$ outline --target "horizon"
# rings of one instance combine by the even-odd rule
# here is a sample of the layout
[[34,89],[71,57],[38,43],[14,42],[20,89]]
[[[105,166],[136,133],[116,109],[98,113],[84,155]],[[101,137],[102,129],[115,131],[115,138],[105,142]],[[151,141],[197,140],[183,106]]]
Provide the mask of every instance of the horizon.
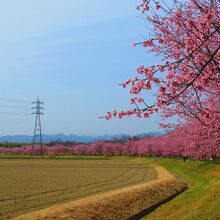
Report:
[[[71,133],[54,133],[50,134],[46,133],[42,134],[42,136],[48,136],[46,135],[51,136],[62,135],[69,136],[73,135],[76,136],[89,137],[93,137],[110,136],[118,136],[123,135],[132,136],[145,135],[143,134],[159,133],[164,134],[164,132],[160,131],[149,131],[151,132],[137,133],[129,134],[125,133],[105,134],[89,135],[90,134],[86,135],[83,135]],[[5,135],[0,135],[0,139],[1,137],[10,136],[28,136],[32,137],[33,135],[29,134],[31,135],[25,134],[7,134]]]
[[[103,141],[124,140],[128,140],[128,139],[137,137],[142,139],[148,137],[155,137],[164,136],[164,133],[158,132],[159,131],[155,131],[153,132],[143,133],[128,135],[130,134],[118,134],[110,135],[106,134],[94,136],[87,135],[67,134],[60,133],[56,134],[42,134],[42,144],[47,144],[54,141],[59,143],[60,141],[65,143],[65,142],[86,143],[90,143],[98,141]],[[1,144],[8,143],[15,143],[19,144],[24,143],[29,144],[33,144],[33,135],[3,135],[5,136],[0,136],[0,142]]]

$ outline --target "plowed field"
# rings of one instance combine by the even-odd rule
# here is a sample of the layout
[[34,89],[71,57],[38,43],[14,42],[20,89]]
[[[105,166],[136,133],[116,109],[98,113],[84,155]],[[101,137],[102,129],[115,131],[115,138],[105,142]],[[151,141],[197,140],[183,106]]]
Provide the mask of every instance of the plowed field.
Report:
[[155,179],[156,175],[154,169],[143,165],[131,162],[110,161],[106,160],[97,161],[95,160],[91,161],[83,160],[74,161],[68,160],[41,160],[34,159],[36,160],[0,160],[0,219],[6,219],[20,215],[32,211],[41,209],[56,204],[60,204],[99,193],[116,189]]

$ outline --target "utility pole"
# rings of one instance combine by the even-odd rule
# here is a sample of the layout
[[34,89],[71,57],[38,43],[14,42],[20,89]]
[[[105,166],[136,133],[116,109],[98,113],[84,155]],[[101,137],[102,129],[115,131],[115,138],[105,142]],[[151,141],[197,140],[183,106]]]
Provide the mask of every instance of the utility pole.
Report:
[[37,100],[37,101],[31,103],[36,106],[32,107],[32,109],[35,111],[32,114],[36,115],[35,120],[35,126],[33,140],[32,147],[32,151],[31,153],[33,157],[33,153],[34,147],[35,145],[40,144],[40,152],[42,159],[43,157],[43,147],[42,138],[41,121],[41,115],[43,115],[43,108],[42,106],[44,103],[40,101],[39,96]]

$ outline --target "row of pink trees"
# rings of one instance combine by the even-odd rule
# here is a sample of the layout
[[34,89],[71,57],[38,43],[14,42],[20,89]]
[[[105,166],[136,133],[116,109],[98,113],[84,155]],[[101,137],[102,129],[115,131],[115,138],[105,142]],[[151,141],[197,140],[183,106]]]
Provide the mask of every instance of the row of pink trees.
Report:
[[[98,141],[94,143],[88,144],[82,144],[68,147],[60,144],[58,144],[51,146],[43,146],[43,150],[44,154],[59,155],[63,154],[80,155],[103,155],[107,156],[118,155],[145,156],[152,156],[175,157],[187,157],[195,159],[204,159],[215,158],[220,156],[220,149],[214,144],[210,147],[204,143],[203,145],[197,144],[193,142],[194,137],[190,136],[186,136],[181,133],[186,132],[181,128],[169,135],[164,136],[147,138],[138,140],[131,140],[123,143]],[[17,154],[21,155],[40,154],[41,150],[40,146],[35,146],[32,150],[32,146],[26,145],[25,146],[12,148],[0,148],[0,154]]]
[[[107,112],[105,118],[108,120],[114,117],[120,118],[134,115],[138,117],[148,118],[154,113],[159,113],[164,120],[174,116],[178,116],[180,120],[178,125],[165,124],[164,122],[160,124],[164,128],[172,127],[177,130],[171,134],[174,139],[180,138],[188,140],[183,147],[184,153],[195,156],[196,157],[208,157],[216,154],[220,146],[220,0],[189,0],[185,1],[173,0],[169,1],[157,0],[142,0],[142,2],[137,8],[142,14],[142,18],[146,21],[147,33],[147,37],[141,42],[132,44],[135,46],[141,45],[146,48],[149,48],[149,52],[161,57],[163,62],[157,64],[153,64],[149,66],[142,65],[137,68],[138,76],[130,78],[120,85],[124,88],[129,87],[131,97],[130,102],[134,107],[125,111],[119,111]],[[145,93],[153,89],[156,93],[156,99],[151,103],[145,99]],[[177,141],[176,152],[179,149]]]

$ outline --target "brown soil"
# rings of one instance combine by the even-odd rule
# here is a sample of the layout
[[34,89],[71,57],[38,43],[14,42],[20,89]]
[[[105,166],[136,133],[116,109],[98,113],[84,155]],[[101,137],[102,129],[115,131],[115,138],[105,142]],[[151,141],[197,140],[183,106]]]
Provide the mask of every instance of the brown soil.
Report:
[[35,220],[58,219],[92,220],[99,220],[103,219],[108,220],[112,220],[119,219],[117,220],[130,219],[138,219],[136,214],[143,212],[143,210],[148,210],[147,213],[153,207],[171,197],[186,189],[186,185],[181,182],[175,178],[169,173],[161,167],[155,167],[157,174],[157,179],[149,182],[140,184],[133,186],[120,189],[81,199],[67,203],[66,204],[53,206],[39,211],[29,213],[15,218],[17,220]]

